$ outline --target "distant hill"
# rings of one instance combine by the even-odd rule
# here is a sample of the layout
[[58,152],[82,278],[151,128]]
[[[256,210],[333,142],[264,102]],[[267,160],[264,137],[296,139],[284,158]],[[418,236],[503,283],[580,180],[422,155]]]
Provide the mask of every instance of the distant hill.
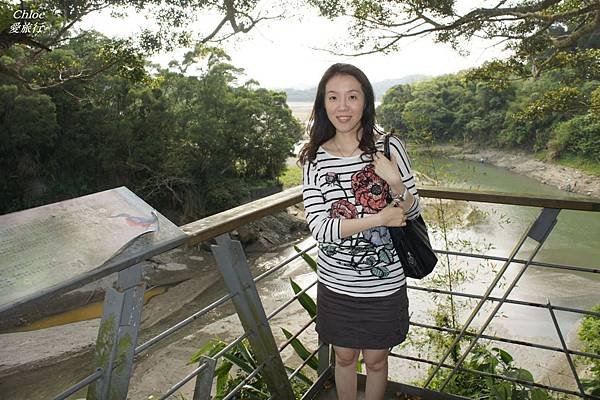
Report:
[[[383,95],[389,88],[399,84],[408,84],[429,78],[427,75],[422,75],[416,74],[397,79],[388,79],[372,83],[375,95],[376,101],[381,101]],[[287,100],[291,102],[313,102],[316,92],[316,87],[301,90],[299,89],[289,88],[283,89],[287,95]]]

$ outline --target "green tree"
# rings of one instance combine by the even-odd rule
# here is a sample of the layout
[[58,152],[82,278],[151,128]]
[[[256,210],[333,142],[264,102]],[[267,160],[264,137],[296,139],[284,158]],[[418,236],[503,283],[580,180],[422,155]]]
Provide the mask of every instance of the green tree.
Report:
[[393,128],[399,132],[406,132],[407,128],[401,117],[407,103],[413,99],[411,86],[408,84],[400,84],[402,85],[397,85],[387,90],[382,99],[382,104],[378,107],[377,112],[379,122],[383,125],[384,129],[389,130]]

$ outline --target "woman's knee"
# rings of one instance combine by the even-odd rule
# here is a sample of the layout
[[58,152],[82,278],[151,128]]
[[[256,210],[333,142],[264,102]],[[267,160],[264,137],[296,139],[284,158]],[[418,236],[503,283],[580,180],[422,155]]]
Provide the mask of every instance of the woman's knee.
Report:
[[348,348],[338,347],[334,346],[336,362],[336,366],[337,365],[341,367],[346,367],[351,365],[355,365],[355,364],[358,359],[360,352],[360,350]]
[[363,350],[363,355],[365,364],[368,371],[376,372],[383,370],[387,368],[389,351],[385,350]]

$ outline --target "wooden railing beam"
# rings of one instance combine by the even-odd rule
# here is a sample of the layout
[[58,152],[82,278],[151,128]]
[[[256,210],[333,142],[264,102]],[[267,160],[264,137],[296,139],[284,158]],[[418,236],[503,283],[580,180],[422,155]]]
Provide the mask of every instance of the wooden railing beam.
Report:
[[[211,239],[219,235],[230,232],[242,226],[278,211],[302,202],[302,186],[297,186],[275,194],[187,224],[180,227],[188,236],[187,246],[192,246]],[[419,187],[418,190],[421,197],[515,205],[548,208],[600,212],[600,200],[595,198],[585,199],[578,199],[569,197],[549,196],[542,196],[526,194],[516,194],[476,191],[435,187]]]

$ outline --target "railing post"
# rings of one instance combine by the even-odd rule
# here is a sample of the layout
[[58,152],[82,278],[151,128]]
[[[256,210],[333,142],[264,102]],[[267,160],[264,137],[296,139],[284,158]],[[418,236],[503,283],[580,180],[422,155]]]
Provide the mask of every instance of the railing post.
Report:
[[196,377],[195,389],[194,391],[193,400],[211,400],[211,392],[212,384],[214,377],[214,373],[216,365],[216,360],[210,357],[202,356],[200,359],[200,365],[205,364],[206,368]]
[[217,245],[212,245],[212,251],[229,292],[234,295],[232,299],[238,315],[245,331],[249,334],[248,339],[253,349],[259,365],[264,365],[262,374],[273,397],[279,400],[286,400],[295,398],[292,388],[287,376],[284,365],[270,327],[261,301],[251,275],[243,249],[240,242],[231,240],[227,233],[216,237]]
[[330,345],[320,346],[324,343],[319,338],[318,345],[320,347],[318,353],[318,368],[317,375],[319,376],[328,369],[331,363],[330,358]]
[[133,362],[134,351],[138,334],[144,298],[145,283],[142,279],[142,269],[140,263],[119,272],[115,287],[108,288],[105,295],[102,320],[100,326],[95,350],[96,366],[103,369],[103,377],[89,386],[87,400],[111,400],[126,399]]

